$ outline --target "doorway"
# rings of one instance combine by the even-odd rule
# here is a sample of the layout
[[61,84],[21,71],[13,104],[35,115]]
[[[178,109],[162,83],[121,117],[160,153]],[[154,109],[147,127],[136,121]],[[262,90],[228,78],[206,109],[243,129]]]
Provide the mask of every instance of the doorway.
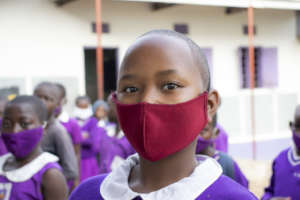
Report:
[[[104,84],[104,99],[106,99],[111,92],[116,90],[116,86],[118,67],[118,49],[116,48],[103,48],[103,70],[104,74],[103,78]],[[84,50],[85,66],[85,75],[86,93],[91,99],[92,103],[98,99],[97,82],[97,71],[96,52],[96,48],[85,48]]]

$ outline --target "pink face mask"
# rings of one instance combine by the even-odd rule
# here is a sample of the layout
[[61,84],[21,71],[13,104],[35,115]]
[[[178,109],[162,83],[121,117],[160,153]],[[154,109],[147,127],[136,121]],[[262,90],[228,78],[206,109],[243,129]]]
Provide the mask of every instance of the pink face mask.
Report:
[[196,98],[186,102],[178,104],[151,104],[147,103],[129,104],[122,104],[117,100],[115,94],[113,99],[117,107],[118,117],[122,128],[128,140],[138,153],[144,158],[151,161],[157,161],[162,159],[183,149],[195,140],[207,123],[207,92],[206,92]]

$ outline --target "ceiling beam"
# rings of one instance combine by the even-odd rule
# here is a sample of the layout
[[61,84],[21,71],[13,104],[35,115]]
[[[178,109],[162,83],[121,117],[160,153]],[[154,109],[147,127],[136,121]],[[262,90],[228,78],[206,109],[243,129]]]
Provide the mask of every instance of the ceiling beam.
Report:
[[151,7],[152,11],[156,11],[167,8],[171,7],[177,4],[163,3],[151,3]]
[[246,8],[242,8],[230,7],[226,7],[225,10],[225,14],[229,15],[238,13],[243,12],[248,10]]

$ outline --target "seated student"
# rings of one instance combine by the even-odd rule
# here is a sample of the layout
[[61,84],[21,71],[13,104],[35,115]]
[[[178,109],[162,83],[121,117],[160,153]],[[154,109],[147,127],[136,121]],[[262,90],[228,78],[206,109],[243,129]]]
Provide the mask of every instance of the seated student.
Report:
[[214,145],[215,143],[215,148],[216,150],[221,151],[227,153],[228,151],[228,135],[224,129],[221,125],[217,123],[216,125],[217,131],[217,137],[215,138]]
[[110,173],[94,177],[81,184],[70,196],[70,200],[94,200],[98,199],[113,200],[149,199],[154,200],[192,200],[197,199],[205,200],[236,199],[250,200],[257,199],[250,192],[239,184],[227,177],[222,175],[222,168],[214,159],[204,156],[196,159],[195,153],[197,137],[206,125],[207,121],[211,122],[217,110],[219,97],[218,92],[210,89],[210,79],[208,65],[206,60],[197,44],[185,36],[175,32],[166,30],[156,30],[148,33],[137,39],[127,52],[121,65],[118,82],[117,92],[114,97],[122,130],[138,154],[130,157],[119,167]]
[[196,154],[200,154],[209,156],[215,158],[222,167],[223,171],[223,175],[225,175],[231,178],[237,182],[238,183],[247,188],[248,188],[248,181],[240,169],[237,163],[227,154],[223,152],[219,151],[216,150],[214,146],[214,138],[216,137],[218,129],[217,128],[217,116],[216,114],[213,118],[212,122],[207,124],[207,125],[202,132],[197,141]]
[[76,98],[75,103],[75,107],[73,113],[73,117],[76,119],[80,126],[83,126],[88,119],[93,115],[90,98],[87,96],[80,96]]
[[58,158],[50,153],[43,152],[40,146],[40,142],[43,135],[43,128],[47,119],[47,111],[43,102],[36,97],[32,96],[19,96],[7,104],[4,113],[1,130],[3,139],[10,153],[4,155],[0,157],[0,193],[1,199],[12,200],[27,200],[31,199],[40,200],[67,200],[67,188],[65,179],[58,164],[57,165]]
[[[0,96],[0,130],[1,128],[1,124],[3,123],[1,123],[5,107],[5,106],[8,102],[8,98],[4,96]],[[7,152],[7,150],[5,144],[4,144],[2,139],[0,136],[0,156],[6,154]]]
[[269,187],[265,188],[265,193],[262,198],[262,200],[296,200],[300,199],[300,104],[296,108],[293,122],[290,122],[290,126],[293,136],[293,145],[287,149],[284,150],[274,159],[272,167],[272,175]]
[[47,82],[43,82],[38,84],[34,90],[34,95],[38,97],[45,103],[47,110],[48,115],[47,116],[47,126],[45,129],[45,134],[41,142],[41,146],[44,151],[51,153],[59,157],[59,163],[63,169],[63,173],[67,180],[70,191],[74,186],[74,181],[76,181],[78,177],[78,168],[76,156],[73,147],[71,139],[69,135],[66,131],[64,127],[58,122],[54,115],[54,111],[59,105],[58,98],[59,100],[59,94],[56,87],[53,83]]

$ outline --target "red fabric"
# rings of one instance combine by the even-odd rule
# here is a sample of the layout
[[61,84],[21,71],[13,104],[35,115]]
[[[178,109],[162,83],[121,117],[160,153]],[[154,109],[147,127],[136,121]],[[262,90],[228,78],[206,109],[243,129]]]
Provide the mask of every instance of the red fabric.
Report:
[[186,102],[178,104],[151,104],[147,103],[129,104],[121,104],[114,95],[114,101],[117,106],[118,115],[121,126],[127,138],[136,151],[144,158],[151,161],[156,161],[162,159],[183,149],[195,140],[207,123],[207,94],[206,92],[196,98]]

